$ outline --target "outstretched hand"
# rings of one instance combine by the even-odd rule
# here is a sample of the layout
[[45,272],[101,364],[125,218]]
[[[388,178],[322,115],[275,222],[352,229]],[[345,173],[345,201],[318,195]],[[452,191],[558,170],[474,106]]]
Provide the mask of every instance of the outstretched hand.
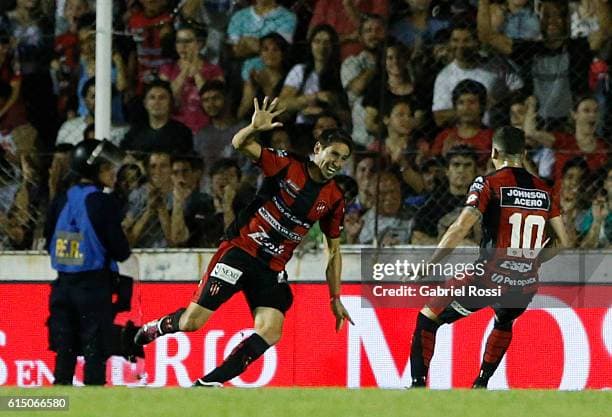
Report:
[[275,111],[278,103],[278,98],[273,99],[272,101],[266,96],[263,101],[261,108],[259,106],[258,98],[254,98],[254,112],[251,121],[251,127],[257,131],[264,131],[284,126],[281,122],[272,122],[274,118],[285,112],[282,108]]
[[354,323],[345,307],[343,305],[339,298],[334,298],[331,302],[331,308],[334,315],[336,319],[336,332],[339,332],[342,328],[346,319],[349,322],[354,326]]

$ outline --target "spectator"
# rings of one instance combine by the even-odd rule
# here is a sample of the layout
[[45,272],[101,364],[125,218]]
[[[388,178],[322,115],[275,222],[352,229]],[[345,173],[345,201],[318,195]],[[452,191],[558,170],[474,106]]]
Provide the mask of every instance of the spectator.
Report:
[[406,46],[415,50],[419,50],[432,43],[438,31],[445,29],[449,26],[449,21],[433,17],[430,10],[431,6],[431,0],[404,0],[409,6],[407,15],[403,17],[392,24],[390,34],[401,42]]
[[235,12],[232,16],[227,31],[228,41],[232,46],[232,50],[235,58],[244,59],[255,55],[259,53],[260,45],[259,39],[268,34],[274,32],[278,33],[289,43],[293,43],[293,36],[296,29],[296,18],[295,14],[284,7],[278,5],[276,0],[255,0],[255,4]]
[[[15,118],[22,120],[25,116],[25,108],[21,99],[21,85],[22,79],[18,64],[15,60],[14,53],[11,46],[11,38],[10,33],[3,28],[0,28],[0,81],[3,85],[2,90],[2,101],[0,104],[0,132],[14,128],[17,121]],[[8,87],[8,95],[7,92],[7,85]]]
[[119,201],[122,208],[121,216],[122,220],[127,215],[127,211],[129,207],[129,201],[130,195],[134,192],[138,192],[137,190],[145,184],[146,179],[139,165],[134,163],[128,163],[121,166],[117,172],[115,185],[113,191]]
[[458,83],[452,92],[453,111],[456,119],[455,126],[446,128],[438,134],[432,147],[432,154],[445,156],[451,148],[460,144],[471,146],[478,155],[478,166],[484,167],[490,156],[493,131],[483,126],[481,120],[487,103],[487,93],[484,85],[469,78]]
[[209,115],[204,112],[200,103],[200,89],[210,80],[223,80],[223,72],[221,68],[204,60],[200,53],[206,41],[206,30],[185,26],[178,29],[176,36],[176,51],[178,55],[178,60],[170,64],[163,65],[160,70],[160,78],[171,83],[175,106],[174,119],[184,124],[191,129],[194,134],[210,123]]
[[169,153],[155,152],[148,155],[146,166],[147,176],[149,181],[145,186],[135,189],[129,196],[128,209],[127,214],[122,224],[131,247],[148,248],[163,248],[169,246],[165,236],[170,236],[171,220],[170,214],[167,204],[167,199],[172,190],[171,169],[171,157]]
[[[80,52],[80,57],[78,67],[76,71],[77,81],[77,91],[81,91],[86,82],[95,77],[96,68],[95,64],[96,60],[95,41],[95,26],[96,20],[94,14],[86,14],[79,19],[78,24],[78,36]],[[112,53],[111,79],[112,97],[111,106],[112,122],[116,124],[121,124],[125,122],[123,107],[123,98],[122,93],[125,92],[128,86],[128,78],[127,69],[121,54],[116,51]],[[88,115],[88,109],[82,96],[79,96],[78,107],[78,115],[82,117]]]
[[182,4],[180,11],[180,19],[189,23],[194,22],[208,29],[208,34],[204,54],[206,60],[214,64],[220,64],[224,57],[224,49],[227,28],[236,3],[232,1],[219,0],[185,0]]
[[[84,133],[88,126],[94,123],[95,105],[95,78],[90,78],[82,87],[80,94],[84,101],[87,111],[86,115],[73,118],[66,121],[61,126],[57,136],[56,144],[70,144],[75,145],[83,140]],[[125,133],[125,128],[121,127],[111,127],[111,136],[109,140],[116,144],[120,143]]]
[[243,200],[247,196],[237,194],[241,178],[241,170],[236,160],[228,158],[223,158],[216,161],[210,169],[211,185],[211,189],[215,212],[219,223],[223,225],[224,230],[234,221],[236,216],[240,210],[236,210],[235,203],[244,208],[247,204],[235,202],[237,196]]
[[70,183],[71,179],[69,178],[71,155],[73,148],[73,144],[60,144],[55,147],[51,165],[49,169],[48,179],[49,201],[52,201],[57,196],[68,190],[72,184]]
[[[454,89],[462,80],[469,79],[479,82],[485,87],[491,105],[504,99],[508,92],[515,92],[524,86],[522,80],[514,74],[500,74],[480,62],[478,39],[474,28],[469,21],[462,20],[455,23],[452,29],[449,44],[454,58],[452,62],[441,70],[435,79],[432,110],[435,122],[439,127],[443,127],[452,121],[455,116],[452,99],[452,93]],[[485,124],[490,121],[485,113]]]
[[242,76],[244,83],[242,97],[238,111],[238,118],[242,119],[252,113],[253,105],[253,99],[256,98],[261,102],[265,96],[272,97],[277,97],[281,91],[288,71],[289,55],[289,43],[280,35],[274,32],[264,36],[260,40],[260,56],[256,58],[252,58],[246,61],[243,67]]
[[185,154],[193,150],[193,137],[191,131],[182,123],[171,119],[172,101],[172,91],[169,82],[157,80],[147,85],[143,99],[148,118],[146,122],[133,126],[127,133],[121,144],[121,148],[135,153],[164,152],[169,154],[174,153],[181,153]]
[[197,154],[203,159],[205,167],[211,167],[216,160],[222,158],[228,158],[236,153],[231,145],[232,137],[245,125],[244,122],[238,121],[232,116],[230,109],[230,103],[227,102],[226,87],[225,83],[218,81],[210,81],[204,85],[201,91],[201,104],[204,111],[211,118],[211,123],[200,131],[194,138],[194,147]]
[[359,38],[363,51],[357,55],[353,55],[345,59],[342,64],[341,71],[341,76],[342,84],[348,95],[349,105],[352,105],[358,98],[362,97],[368,85],[375,75],[383,42],[386,36],[384,18],[379,15],[364,15],[359,26]]
[[496,3],[491,5],[491,25],[493,30],[503,33],[507,37],[515,39],[535,40],[540,38],[540,22],[538,17],[534,10],[533,5],[531,0],[506,0],[501,3]]
[[[352,216],[345,219],[345,230],[348,243],[358,243],[362,244],[375,243],[384,246],[391,246],[409,243],[410,231],[410,222],[401,217],[402,199],[399,180],[392,172],[381,172],[378,187],[378,211],[374,208],[368,209],[362,217],[358,219]],[[376,196],[377,180],[372,180],[369,184],[371,194]],[[376,222],[378,226],[378,235],[375,229]],[[378,223],[375,219],[378,214]]]
[[537,118],[537,100],[534,96],[524,97],[524,95],[517,95],[510,101],[510,121],[512,126],[521,129],[525,132],[526,148],[529,159],[525,161],[525,164],[535,163],[534,171],[542,178],[552,181],[555,158],[554,151],[548,146],[541,144],[546,143],[549,133],[539,129]]
[[340,78],[340,71],[339,40],[336,32],[331,26],[321,25],[312,29],[308,41],[310,52],[305,63],[295,65],[290,71],[285,80],[284,86],[279,97],[281,101],[280,105],[290,114],[298,113],[297,118],[297,123],[305,123],[312,124],[311,117],[328,109],[334,109],[339,114],[340,110],[346,112],[346,101]]
[[56,104],[56,98],[53,92],[53,86],[49,70],[53,52],[53,36],[52,23],[45,13],[40,0],[18,0],[13,10],[7,13],[12,34],[16,46],[15,55],[18,59],[18,63],[22,78],[21,95],[28,109],[30,121],[41,134],[44,144],[49,147],[53,142],[57,131]]
[[8,83],[0,79],[0,136],[9,134],[14,128],[27,123],[27,118],[25,106],[24,106],[22,101],[18,99],[11,103],[14,97],[15,88]]
[[341,47],[341,59],[343,60],[352,55],[360,54],[362,46],[359,42],[359,28],[362,14],[376,14],[382,16],[388,16],[389,10],[389,0],[316,0],[312,17],[309,24],[309,37],[314,28],[322,24],[326,24],[334,27],[338,34]]
[[384,140],[375,142],[370,146],[369,150],[382,153],[381,158],[384,167],[391,170],[396,176],[402,180],[401,184],[402,198],[407,195],[421,192],[423,188],[423,182],[418,168],[423,158],[429,151],[429,143],[420,136],[419,132],[415,130],[417,123],[415,103],[405,99],[398,99],[386,107],[383,114],[383,122],[386,128],[386,136]]
[[587,178],[588,166],[586,162],[583,158],[578,157],[568,160],[563,166],[560,180],[555,185],[558,193],[562,217],[567,231],[568,237],[571,243],[570,247],[575,247],[579,245],[579,235],[578,226],[579,220],[583,217],[586,206],[585,195],[581,191],[582,185]]
[[58,96],[58,109],[60,118],[74,117],[74,106],[72,102],[73,96],[78,96],[74,81],[74,75],[77,71],[79,62],[79,47],[78,24],[80,18],[90,12],[89,2],[85,0],[68,0],[64,3],[63,12],[59,13],[60,4],[58,2],[58,12],[56,16],[54,51],[54,57],[51,63],[51,74],[54,86],[54,91]]
[[417,119],[417,127],[421,124],[423,117],[423,104],[421,91],[418,87],[418,82],[415,78],[412,65],[409,60],[409,51],[399,42],[390,40],[385,44],[384,59],[379,61],[377,73],[366,90],[360,107],[359,99],[353,107],[353,133],[356,142],[366,146],[370,144],[375,137],[379,137],[385,133],[380,114],[384,110],[380,107],[386,108],[398,99],[411,99],[414,103],[413,110]]
[[199,191],[199,185],[202,174],[202,165],[195,156],[180,156],[172,158],[172,181],[173,187],[170,200],[171,222],[166,239],[171,247],[211,247],[217,244],[223,231],[222,224],[217,221],[212,200],[210,196]]
[[584,216],[578,219],[578,229],[581,240],[580,246],[583,248],[609,248],[612,242],[612,214],[610,210],[612,206],[612,165],[608,164],[607,167],[599,171],[595,177],[595,193],[592,201],[591,206]]
[[375,202],[372,188],[369,184],[372,180],[376,179],[376,159],[378,155],[374,153],[361,153],[356,156],[357,161],[355,169],[355,179],[357,183],[358,189],[357,197],[353,203],[346,208],[347,215],[354,213],[360,218],[367,210],[373,207]]
[[[435,245],[445,230],[439,230],[439,222],[444,218],[442,226],[451,224],[453,219],[457,217],[464,205],[469,186],[476,176],[477,156],[473,149],[464,145],[459,145],[448,152],[446,157],[447,165],[446,176],[447,180],[445,184],[439,186],[432,193],[431,197],[417,212],[413,220],[413,228],[411,240],[411,244],[418,245]],[[474,244],[470,241],[465,244]]]
[[169,12],[167,0],[146,0],[142,2],[142,10],[135,10],[131,16],[127,26],[136,45],[136,53],[131,54],[129,60],[129,74],[137,78],[130,83],[136,87],[136,92],[139,96],[143,91],[146,84],[155,80],[162,65],[171,61],[162,55],[162,44],[164,39],[172,33],[172,16]]
[[578,157],[585,159],[587,166],[587,171],[593,173],[605,165],[608,159],[608,147],[603,139],[597,137],[596,129],[599,116],[599,108],[596,99],[589,95],[583,95],[576,100],[571,115],[574,125],[573,134],[558,131],[553,133],[541,132],[534,138],[541,144],[554,150],[555,158],[553,177],[556,183],[561,179],[563,168],[568,161]]
[[[532,90],[539,104],[539,116],[544,119],[546,130],[557,129],[565,122],[572,108],[572,95],[583,94],[588,88],[588,70],[593,57],[593,51],[598,50],[602,43],[604,33],[600,31],[591,33],[588,38],[584,37],[575,39],[568,39],[569,20],[567,3],[550,0],[542,0],[541,5],[541,27],[543,39],[536,41],[513,39],[503,34],[497,33],[490,28],[490,13],[489,0],[483,0],[479,2],[478,21],[478,31],[481,41],[490,45],[499,52],[508,56],[517,63],[522,70],[526,81],[530,81],[528,91]],[[606,11],[604,1],[598,1],[597,13],[600,20]]]

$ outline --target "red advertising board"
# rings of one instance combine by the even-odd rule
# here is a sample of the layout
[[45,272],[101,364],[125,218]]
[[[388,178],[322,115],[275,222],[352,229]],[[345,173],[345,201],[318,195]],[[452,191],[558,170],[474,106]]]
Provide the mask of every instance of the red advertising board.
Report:
[[[327,386],[400,388],[410,384],[409,350],[417,309],[395,309],[373,308],[362,298],[359,284],[346,284],[343,288],[343,300],[356,324],[335,334],[325,284],[293,284],[295,302],[287,317],[282,340],[249,368],[245,374],[229,383],[238,386]],[[556,307],[529,310],[516,322],[513,341],[505,359],[489,385],[493,388],[599,389],[612,387],[612,308],[565,308],[568,287],[541,287],[538,297],[548,297],[546,305]],[[190,334],[179,333],[159,339],[145,349],[146,361],[132,365],[117,357],[109,361],[108,380],[111,384],[145,384],[154,386],[187,385],[217,365],[250,330],[252,319],[242,296],[236,296],[216,314],[204,329]],[[49,283],[0,283],[0,385],[36,386],[51,384],[54,355],[47,350],[47,328]],[[492,310],[483,310],[450,326],[443,326],[438,333],[436,351],[430,371],[430,383],[433,388],[468,387],[476,375],[483,348],[492,320]],[[172,311],[188,302],[195,287],[194,283],[138,283],[131,318],[146,321]],[[608,293],[606,299],[612,299],[612,286],[601,286],[598,291]],[[79,369],[77,382],[82,378]]]

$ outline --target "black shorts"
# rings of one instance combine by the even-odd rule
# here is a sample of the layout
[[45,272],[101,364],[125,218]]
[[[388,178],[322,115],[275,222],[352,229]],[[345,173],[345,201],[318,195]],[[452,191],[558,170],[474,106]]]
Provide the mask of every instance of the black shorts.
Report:
[[[486,307],[490,307],[494,310],[499,322],[511,321],[517,318],[525,311],[535,294],[535,292],[524,293],[520,291],[504,291],[502,296],[439,296],[433,297],[427,301],[426,305],[437,317],[440,322],[446,323],[450,323],[467,316]],[[453,286],[456,288],[463,286],[471,286],[485,290],[489,288],[481,284],[476,280],[468,278],[461,280],[454,279],[449,281],[446,285],[448,287]]]
[[260,260],[253,257],[243,250],[224,241],[213,257],[193,297],[192,301],[209,310],[216,310],[238,291],[243,291],[252,312],[257,307],[269,307],[274,308],[284,313],[291,307],[293,300],[293,295],[287,280],[287,275],[285,271],[277,272],[270,269]]

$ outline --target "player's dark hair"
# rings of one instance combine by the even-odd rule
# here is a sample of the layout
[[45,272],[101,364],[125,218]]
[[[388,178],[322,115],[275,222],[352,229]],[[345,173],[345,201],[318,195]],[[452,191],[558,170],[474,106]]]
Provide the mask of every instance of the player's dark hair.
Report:
[[222,158],[214,162],[210,170],[210,178],[217,174],[228,169],[235,168],[237,172],[238,178],[240,180],[242,173],[240,167],[238,163],[235,159],[229,158]]
[[342,143],[348,146],[349,150],[349,155],[353,153],[354,147],[355,145],[353,141],[351,136],[344,130],[340,128],[335,128],[333,129],[327,129],[323,131],[318,139],[318,141],[324,148],[329,146],[333,143]]
[[457,102],[462,95],[468,94],[472,94],[477,96],[479,100],[481,114],[486,110],[487,97],[487,93],[486,88],[482,83],[469,79],[465,79],[458,83],[455,87],[452,92],[452,101],[453,107],[456,107]]
[[474,148],[470,146],[466,145],[458,145],[451,148],[447,153],[445,158],[446,160],[446,167],[450,166],[452,159],[456,157],[464,157],[469,158],[473,160],[476,165],[478,158]]
[[525,136],[524,131],[518,128],[510,126],[504,126],[496,130],[493,136],[492,140],[494,148],[498,150],[502,154],[512,156],[518,156],[522,155],[525,149]]

